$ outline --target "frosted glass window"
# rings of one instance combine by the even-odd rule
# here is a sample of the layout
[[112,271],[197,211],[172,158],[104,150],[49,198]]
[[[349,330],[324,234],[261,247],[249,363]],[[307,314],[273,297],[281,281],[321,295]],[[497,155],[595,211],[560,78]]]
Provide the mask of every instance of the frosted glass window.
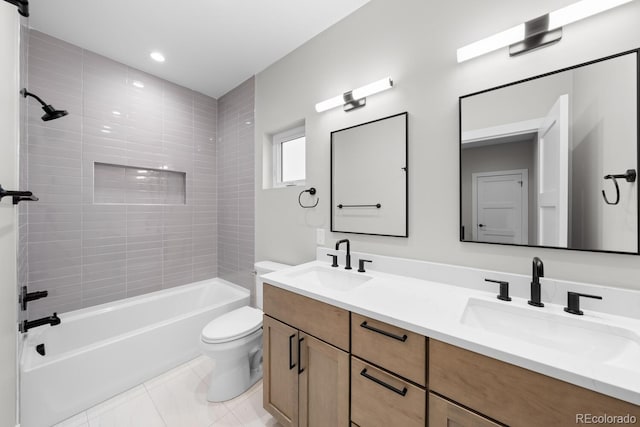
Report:
[[282,143],[281,151],[282,159],[282,181],[285,182],[300,181],[305,179],[306,175],[305,155],[306,149],[306,137],[302,137],[287,141]]
[[101,204],[159,205],[175,205],[186,204],[186,174],[181,172],[99,163],[94,163],[94,204]]
[[306,140],[304,127],[297,127],[273,136],[274,154],[274,186],[303,185],[306,178]]

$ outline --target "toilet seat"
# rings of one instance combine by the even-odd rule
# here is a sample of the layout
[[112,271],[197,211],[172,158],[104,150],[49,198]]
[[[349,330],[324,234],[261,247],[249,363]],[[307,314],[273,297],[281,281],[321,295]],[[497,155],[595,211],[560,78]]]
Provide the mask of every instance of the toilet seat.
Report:
[[249,335],[261,328],[262,324],[262,311],[248,306],[244,306],[223,315],[211,321],[203,328],[201,338],[203,342],[213,344],[229,342]]

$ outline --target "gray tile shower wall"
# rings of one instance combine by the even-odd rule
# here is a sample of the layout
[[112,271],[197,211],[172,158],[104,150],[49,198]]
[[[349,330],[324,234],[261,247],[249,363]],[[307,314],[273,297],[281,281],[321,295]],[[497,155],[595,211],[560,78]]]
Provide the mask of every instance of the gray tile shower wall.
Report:
[[[27,249],[28,225],[28,203],[22,203],[18,205],[18,227],[17,280],[18,290],[17,295],[20,295],[20,289],[22,285],[26,285],[28,276],[28,253]],[[28,87],[28,77],[27,73],[28,65],[28,46],[29,30],[26,20],[22,20],[20,30],[20,87]],[[19,177],[18,181],[20,190],[28,190],[28,167],[27,144],[21,143],[19,146]],[[20,106],[20,134],[23,141],[27,133],[27,102],[22,102]],[[19,317],[18,321],[21,322],[26,319],[26,313],[18,309]]]
[[[229,212],[218,207],[218,190],[224,188],[221,206],[227,206],[227,188],[216,181],[232,184],[236,206],[248,196],[253,201],[251,180],[251,195],[243,193],[246,172],[232,173],[226,166],[231,147],[219,150],[224,160],[219,162],[216,144],[218,104],[216,100],[32,30],[28,42],[28,89],[58,108],[70,111],[67,117],[48,122],[41,121],[42,110],[36,102],[28,102],[25,158],[21,158],[25,184],[41,201],[24,206],[25,221],[20,224],[21,267],[29,270],[20,275],[21,282],[28,284],[30,291],[48,289],[49,297],[30,304],[29,317],[33,318],[86,307],[218,276],[219,241],[218,216]],[[182,172],[186,174],[186,204],[167,205],[123,204],[98,204],[94,202],[94,166],[95,162]],[[235,167],[245,172],[247,161],[236,158],[252,146],[252,140],[236,150]],[[232,267],[223,256],[224,271],[246,266],[248,260],[237,257]],[[244,246],[238,218],[234,235],[235,247]],[[249,95],[246,89],[239,89],[243,103]],[[225,165],[224,172],[218,176],[219,165]],[[250,223],[253,242],[253,210]],[[220,237],[229,240],[226,230]],[[226,241],[219,248],[227,250]],[[253,256],[252,242],[249,252]]]
[[251,289],[254,282],[253,270],[255,245],[255,229],[254,220],[255,216],[254,187],[255,166],[254,149],[254,97],[255,79],[252,77],[219,99],[218,129],[219,133],[218,146],[218,234],[218,260],[219,276],[223,278]]

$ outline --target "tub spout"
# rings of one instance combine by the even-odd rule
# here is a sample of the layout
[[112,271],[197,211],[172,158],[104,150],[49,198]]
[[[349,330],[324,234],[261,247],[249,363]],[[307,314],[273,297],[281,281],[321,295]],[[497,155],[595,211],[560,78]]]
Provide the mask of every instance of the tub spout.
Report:
[[51,316],[31,321],[25,320],[23,322],[20,326],[20,332],[26,333],[29,329],[47,324],[54,326],[61,324],[61,319],[57,315],[57,313],[55,313]]

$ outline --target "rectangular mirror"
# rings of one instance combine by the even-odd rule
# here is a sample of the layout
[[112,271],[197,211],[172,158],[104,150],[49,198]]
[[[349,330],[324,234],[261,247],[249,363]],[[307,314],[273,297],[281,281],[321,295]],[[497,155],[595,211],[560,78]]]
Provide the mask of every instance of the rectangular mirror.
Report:
[[331,132],[331,231],[338,232],[404,237],[408,237],[408,112],[392,116]]
[[638,51],[635,50],[469,95],[460,98],[460,179],[461,241],[549,247],[579,250],[638,254],[638,185],[635,174],[638,168]]

